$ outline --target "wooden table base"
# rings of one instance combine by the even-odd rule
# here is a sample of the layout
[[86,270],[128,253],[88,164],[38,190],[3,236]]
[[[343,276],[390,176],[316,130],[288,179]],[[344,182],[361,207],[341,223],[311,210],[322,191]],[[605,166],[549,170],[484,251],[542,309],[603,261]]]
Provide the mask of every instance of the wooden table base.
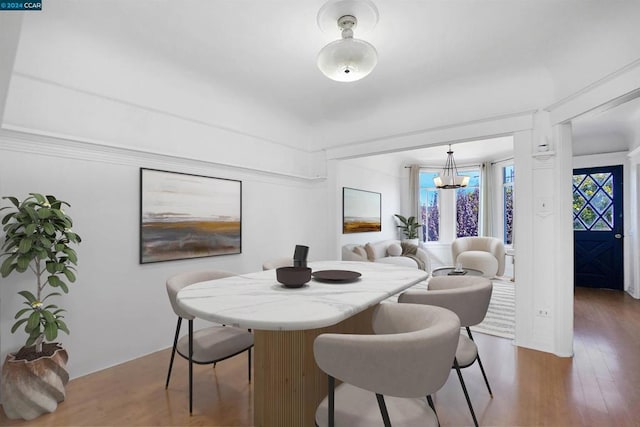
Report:
[[324,328],[299,331],[276,331],[256,330],[254,338],[254,422],[256,427],[311,427],[315,425],[315,412],[318,405],[327,394],[327,377],[316,365],[313,354],[313,343],[316,337],[323,333],[352,333],[365,334],[372,333],[371,325],[372,307],[336,325]]

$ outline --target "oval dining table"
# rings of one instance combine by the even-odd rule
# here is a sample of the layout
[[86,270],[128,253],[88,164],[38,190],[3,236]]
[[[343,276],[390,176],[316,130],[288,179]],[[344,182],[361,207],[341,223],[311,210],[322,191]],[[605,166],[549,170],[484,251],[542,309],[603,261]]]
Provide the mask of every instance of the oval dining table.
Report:
[[214,322],[254,330],[254,424],[259,427],[278,426],[313,426],[316,407],[327,394],[327,376],[316,366],[313,354],[313,340],[322,333],[371,333],[371,315],[374,308],[385,299],[427,279],[427,272],[400,266],[371,262],[320,261],[308,263],[314,273],[330,270],[343,270],[361,273],[361,277],[350,281],[321,281],[314,278],[300,288],[287,288],[277,282],[275,269],[197,283],[183,288],[177,295],[178,304],[186,311],[199,318]]

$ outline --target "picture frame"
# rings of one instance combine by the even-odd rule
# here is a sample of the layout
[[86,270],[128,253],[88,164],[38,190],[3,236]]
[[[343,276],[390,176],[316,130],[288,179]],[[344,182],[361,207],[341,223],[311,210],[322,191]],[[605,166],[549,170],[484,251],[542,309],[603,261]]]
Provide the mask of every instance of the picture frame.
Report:
[[223,255],[238,254],[242,253],[242,181],[146,168],[140,168],[140,243],[139,260],[140,264]]
[[379,232],[382,230],[381,223],[381,193],[363,190],[347,187],[343,187],[343,234],[359,233],[364,232]]

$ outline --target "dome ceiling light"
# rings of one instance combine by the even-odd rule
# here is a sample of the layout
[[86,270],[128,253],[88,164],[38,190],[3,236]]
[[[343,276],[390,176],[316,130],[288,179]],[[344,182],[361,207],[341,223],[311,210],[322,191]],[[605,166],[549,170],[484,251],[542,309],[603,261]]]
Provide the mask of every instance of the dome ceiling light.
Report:
[[377,24],[378,18],[378,10],[370,0],[335,0],[327,3],[320,9],[317,19],[318,25],[323,31],[335,31],[336,27],[341,30],[342,38],[330,43],[320,50],[317,59],[317,64],[322,73],[330,79],[341,82],[350,82],[359,80],[366,76],[373,70],[377,63],[377,51],[370,43],[353,37],[354,29],[358,27],[364,30],[373,28]]

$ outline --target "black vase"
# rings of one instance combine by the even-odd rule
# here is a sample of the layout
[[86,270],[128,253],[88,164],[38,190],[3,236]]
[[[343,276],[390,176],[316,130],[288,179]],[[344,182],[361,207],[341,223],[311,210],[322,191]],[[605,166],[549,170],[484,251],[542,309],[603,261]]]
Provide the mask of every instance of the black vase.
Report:
[[307,267],[307,258],[309,250],[309,247],[301,245],[296,245],[293,258],[293,267]]

